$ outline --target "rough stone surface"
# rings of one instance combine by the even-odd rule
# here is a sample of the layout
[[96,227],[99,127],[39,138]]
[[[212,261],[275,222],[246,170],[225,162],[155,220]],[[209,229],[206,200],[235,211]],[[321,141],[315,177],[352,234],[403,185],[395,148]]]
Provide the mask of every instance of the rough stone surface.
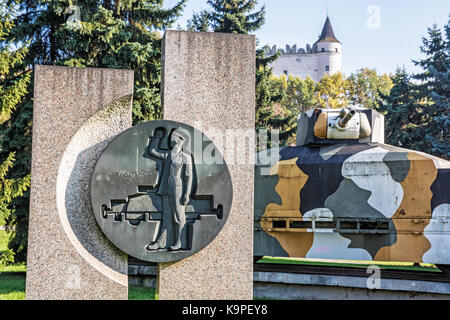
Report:
[[85,69],[49,66],[36,66],[35,77],[30,208],[29,236],[26,287],[26,299],[128,299],[127,256],[119,251],[104,237],[93,216],[89,191],[90,179],[96,160],[109,141],[116,135],[131,126],[131,108],[133,88],[133,71],[89,68]]
[[[254,146],[255,64],[255,36],[245,35],[176,31],[166,31],[163,43],[163,116],[165,120],[173,120],[186,123],[204,132],[214,143],[225,157],[230,171],[233,188],[233,201],[229,218],[221,232],[206,248],[192,256],[175,263],[162,263],[158,265],[158,291],[159,299],[252,299],[253,291],[253,210]],[[228,132],[242,138],[243,133],[248,139],[246,147],[236,151],[235,143],[223,143],[226,139],[220,139],[220,135],[224,136]],[[216,136],[210,135],[210,129],[215,129]]]

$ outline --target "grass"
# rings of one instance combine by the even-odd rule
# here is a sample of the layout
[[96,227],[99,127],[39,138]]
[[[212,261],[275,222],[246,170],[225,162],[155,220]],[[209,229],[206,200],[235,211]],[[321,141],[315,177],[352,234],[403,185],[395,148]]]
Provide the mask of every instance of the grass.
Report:
[[[271,257],[265,256],[257,263],[271,263],[294,264],[312,265],[321,266],[349,267],[366,268],[371,265],[377,265],[382,269],[412,270],[419,271],[425,271],[440,272],[435,265],[422,263],[418,266],[412,263],[398,262],[364,261],[335,260],[315,259],[291,258]],[[0,300],[21,300],[25,299],[25,277],[26,267],[25,263],[10,265],[4,267],[0,267]],[[134,286],[129,286],[129,300],[155,300],[155,289],[146,287]],[[0,229],[0,254],[7,249],[7,245],[9,233]]]
[[[22,265],[16,266],[10,266],[4,269],[0,273],[0,300],[25,300],[25,272],[23,272],[26,266]],[[128,300],[155,300],[155,289],[151,288],[136,286],[130,286],[128,294],[129,296]]]
[[367,267],[372,265],[376,265],[380,267],[380,269],[393,269],[397,270],[441,272],[435,265],[431,264],[422,263],[418,266],[411,262],[400,262],[368,261],[346,260],[310,259],[298,258],[271,257],[265,256],[257,262],[259,263],[271,263],[290,264],[294,264],[322,266],[345,267],[367,268]]
[[25,274],[26,270],[26,264],[24,263],[19,263],[17,264],[9,265],[5,267],[0,267],[0,275],[3,273],[21,273]]
[[[20,264],[9,265],[5,267],[0,267],[0,300],[25,300],[25,281],[26,263],[18,263]],[[129,286],[129,300],[155,300],[155,289],[146,287],[134,286]],[[0,230],[0,254],[7,249],[9,233],[4,230]]]
[[[25,300],[25,279],[26,265],[23,263],[20,264],[10,265],[0,269],[0,300]],[[155,289],[146,287],[134,286],[130,286],[128,294],[129,296],[129,300],[155,300]]]
[[[312,259],[289,258],[269,257],[265,256],[257,263],[273,263],[296,264],[323,266],[334,266],[351,267],[366,268],[370,265],[378,265],[380,268],[389,269],[414,270],[440,272],[434,265],[426,264],[421,264],[421,266],[415,266],[411,263],[392,262],[364,261],[329,260],[318,261],[317,259],[311,260]],[[21,300],[25,299],[25,277],[26,265],[23,263],[6,266],[0,270],[0,300]],[[155,300],[155,289],[146,287],[134,286],[129,286],[129,300]]]
[[155,288],[144,287],[138,286],[129,286],[128,296],[128,300],[155,300]]
[[25,300],[25,274],[21,275],[8,272],[0,273],[0,300]]

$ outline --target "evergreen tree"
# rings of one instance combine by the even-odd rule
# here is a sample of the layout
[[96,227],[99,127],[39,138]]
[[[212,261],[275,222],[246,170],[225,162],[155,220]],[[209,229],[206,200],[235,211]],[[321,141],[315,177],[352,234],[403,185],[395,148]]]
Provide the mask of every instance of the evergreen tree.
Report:
[[[13,6],[0,3],[0,108],[1,120],[0,171],[0,225],[9,227],[11,233],[8,247],[14,251],[8,250],[0,256],[0,265],[14,261],[14,252],[17,260],[23,260],[24,256],[23,246],[17,242],[17,236],[24,227],[26,230],[27,212],[23,205],[23,201],[18,201],[18,197],[27,196],[30,183],[30,171],[22,172],[27,163],[22,149],[24,137],[15,137],[17,126],[12,122],[16,121],[15,112],[26,109],[22,103],[28,92],[31,70],[20,68],[27,51],[24,47],[13,46],[13,41],[7,39],[14,26],[13,19],[15,11]],[[22,129],[29,129],[28,124],[19,120],[18,126],[23,125]]]
[[440,84],[442,91],[435,89],[431,91],[431,97],[435,104],[432,106],[434,114],[433,117],[433,129],[435,135],[427,134],[426,138],[431,144],[431,152],[448,160],[450,160],[450,89],[450,61],[447,60],[446,65],[446,72],[438,71],[433,67],[430,68],[430,73]]
[[[21,62],[17,64],[15,74],[19,75],[27,73],[33,78],[32,70],[35,64],[47,64],[86,67],[96,67],[130,69],[135,70],[135,80],[133,106],[133,121],[136,122],[158,118],[160,114],[160,75],[161,37],[158,31],[170,26],[180,13],[186,0],[180,0],[172,9],[162,9],[162,0],[80,0],[76,1],[68,0],[6,0],[7,5],[14,6],[18,14],[13,21],[14,25],[5,40],[16,46],[27,42],[27,50]],[[0,126],[0,157],[5,160],[12,151],[15,156],[15,161],[6,178],[23,179],[29,175],[30,171],[33,81],[30,81],[27,91],[8,120]],[[9,223],[16,228],[9,247],[15,251],[17,261],[24,261],[26,252],[29,199],[29,194],[25,192],[22,197],[11,200],[7,205],[14,210]]]
[[58,62],[67,66],[133,69],[135,73],[135,90],[133,98],[133,110],[134,122],[153,120],[161,117],[160,89],[161,53],[161,36],[158,30],[166,29],[172,25],[180,14],[186,0],[181,0],[171,9],[166,10],[162,9],[162,0],[155,0],[147,1],[139,0],[117,1],[80,0],[76,2],[80,9],[80,22],[76,24],[65,23],[58,33],[59,38],[65,39],[64,50],[71,53]]
[[211,15],[210,17],[210,12],[206,10],[202,10],[202,11],[198,13],[194,13],[192,19],[187,22],[187,29],[191,31],[208,32],[209,30]]
[[375,108],[385,115],[385,130],[386,134],[385,139],[386,143],[400,147],[422,151],[424,147],[422,132],[427,123],[427,117],[424,111],[426,105],[422,103],[418,102],[418,93],[415,84],[411,82],[411,77],[404,68],[398,68],[392,78],[393,86],[388,94],[384,94],[380,93],[380,97]]
[[268,129],[268,147],[270,147],[272,139],[270,129],[279,129],[279,141],[280,145],[285,145],[287,141],[296,131],[293,127],[294,118],[285,110],[283,110],[276,112],[274,109],[274,105],[280,103],[283,98],[284,93],[273,89],[271,85],[272,69],[268,65],[278,58],[279,53],[271,56],[267,56],[267,53],[270,47],[266,46],[256,51],[256,63],[255,114],[255,126],[259,140],[259,129]]
[[445,27],[445,34],[446,38],[444,39],[439,28],[435,25],[428,29],[428,38],[424,37],[422,40],[421,52],[425,55],[425,59],[413,62],[425,70],[421,73],[417,74],[413,77],[420,81],[417,88],[421,99],[425,100],[427,104],[425,112],[429,121],[424,129],[422,137],[425,137],[425,143],[422,151],[431,153],[435,155],[450,159],[450,149],[449,140],[450,136],[449,129],[450,120],[449,115],[450,111],[450,21]]
[[193,15],[193,19],[188,22],[188,29],[192,31],[209,31],[226,33],[247,34],[257,30],[264,24],[265,7],[263,6],[259,11],[253,12],[257,5],[258,0],[208,0],[207,2],[211,7],[211,11],[204,10],[199,13]]
[[[255,11],[257,4],[257,0],[208,0],[207,3],[211,6],[211,10],[204,10],[194,15],[192,19],[188,22],[188,29],[192,31],[209,31],[226,33],[247,34],[256,31],[264,24],[265,9],[264,5],[260,10]],[[273,107],[275,103],[279,103],[284,94],[271,89],[270,80],[272,76],[272,70],[268,65],[277,59],[280,53],[268,57],[269,46],[266,46],[256,51],[256,86],[255,90],[256,94],[255,100],[256,108],[255,112],[256,116],[255,123],[258,135],[260,129],[280,129],[280,143],[283,145],[295,132],[295,118],[290,114],[276,112]]]

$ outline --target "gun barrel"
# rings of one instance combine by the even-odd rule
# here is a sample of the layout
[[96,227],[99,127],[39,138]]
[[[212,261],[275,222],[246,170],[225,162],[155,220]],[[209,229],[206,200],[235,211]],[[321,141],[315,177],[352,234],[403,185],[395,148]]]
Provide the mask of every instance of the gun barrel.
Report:
[[[338,122],[339,126],[343,128],[346,127],[347,124],[350,120],[356,113],[357,112],[353,109],[346,113],[346,115],[342,118],[341,116],[341,118]],[[341,113],[342,115],[342,110]]]
[[350,111],[346,108],[342,108],[339,114],[339,118],[343,119],[349,112]]

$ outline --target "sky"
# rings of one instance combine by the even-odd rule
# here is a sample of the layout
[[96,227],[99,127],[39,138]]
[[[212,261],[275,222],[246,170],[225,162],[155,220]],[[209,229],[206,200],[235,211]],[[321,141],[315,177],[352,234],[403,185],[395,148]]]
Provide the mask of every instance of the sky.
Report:
[[[268,45],[275,45],[279,48],[284,48],[286,44],[292,45],[297,44],[297,48],[306,47],[307,43],[312,45],[317,39],[323,27],[327,14],[326,8],[328,5],[328,14],[336,37],[343,45],[343,52],[342,71],[347,75],[363,67],[374,68],[380,73],[393,73],[398,66],[403,66],[410,72],[420,72],[420,68],[414,65],[411,61],[423,58],[419,48],[422,43],[422,37],[427,35],[427,28],[436,23],[443,31],[443,26],[449,21],[450,7],[450,0],[312,0],[308,1],[300,0],[258,0],[258,8],[264,5],[266,9],[265,24],[255,33],[259,46]],[[175,24],[174,29],[179,26],[184,29],[188,20],[192,17],[193,12],[197,12],[203,9],[211,9],[206,0],[188,0],[183,14]],[[169,7],[174,5],[178,0],[164,0],[164,6]]]

